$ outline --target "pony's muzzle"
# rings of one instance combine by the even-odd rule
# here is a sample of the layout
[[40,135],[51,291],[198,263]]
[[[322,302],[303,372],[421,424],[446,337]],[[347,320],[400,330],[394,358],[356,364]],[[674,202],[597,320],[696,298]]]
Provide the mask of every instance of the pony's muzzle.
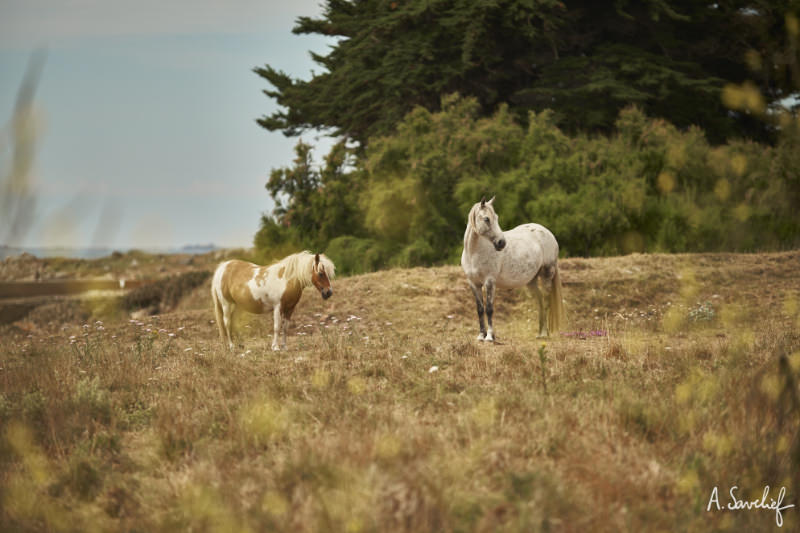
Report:
[[323,289],[320,291],[323,299],[326,300],[332,296],[332,289],[328,288],[329,289]]
[[505,247],[506,243],[505,239],[502,238],[500,239],[494,243],[494,245],[497,251],[501,251]]

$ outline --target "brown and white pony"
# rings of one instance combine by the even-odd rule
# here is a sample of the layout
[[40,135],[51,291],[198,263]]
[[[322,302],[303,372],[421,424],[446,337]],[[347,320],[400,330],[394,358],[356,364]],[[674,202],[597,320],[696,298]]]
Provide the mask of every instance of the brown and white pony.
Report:
[[[329,282],[335,275],[335,265],[324,255],[304,251],[287,257],[266,267],[239,260],[230,260],[222,263],[217,267],[212,280],[211,293],[217,322],[222,340],[232,349],[232,315],[235,309],[240,308],[250,313],[262,314],[272,310],[274,315],[274,331],[272,345],[273,350],[286,349],[286,334],[287,324],[305,288],[312,285],[319,290],[323,299],[329,298],[333,293]],[[283,338],[279,344],[281,333]]]

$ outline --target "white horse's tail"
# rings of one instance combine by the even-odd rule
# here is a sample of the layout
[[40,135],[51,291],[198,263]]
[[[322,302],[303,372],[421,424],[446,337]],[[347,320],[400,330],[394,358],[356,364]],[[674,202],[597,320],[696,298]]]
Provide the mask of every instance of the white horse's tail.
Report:
[[548,327],[549,332],[552,333],[559,331],[562,327],[566,325],[566,314],[562,296],[558,265],[556,265],[551,287],[549,294]]

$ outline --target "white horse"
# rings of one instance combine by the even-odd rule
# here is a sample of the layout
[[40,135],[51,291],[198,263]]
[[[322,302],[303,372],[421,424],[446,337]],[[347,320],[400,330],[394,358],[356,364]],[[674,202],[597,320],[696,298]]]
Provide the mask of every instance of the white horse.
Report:
[[[335,266],[326,256],[305,251],[287,257],[278,262],[268,266],[262,266],[239,260],[225,261],[218,266],[213,276],[211,290],[212,300],[221,338],[232,351],[234,346],[232,340],[232,315],[237,306],[250,313],[261,314],[272,310],[274,315],[274,331],[272,345],[273,350],[286,349],[286,329],[294,309],[302,294],[303,289],[311,285],[319,290],[323,299],[329,298],[333,293],[329,282],[335,275]],[[282,342],[278,342],[282,333]]]
[[[495,341],[492,321],[494,306],[495,288],[514,288],[526,285],[537,298],[539,307],[539,337],[546,337],[559,329],[564,317],[564,313],[557,261],[559,249],[556,239],[548,229],[536,223],[523,224],[504,233],[500,228],[497,215],[492,206],[494,197],[488,202],[484,199],[474,205],[470,211],[464,238],[464,246],[461,263],[476,302],[480,329],[479,341]],[[540,279],[548,296],[548,311],[545,315],[545,299],[538,285]],[[488,319],[488,332],[484,324],[484,310]],[[486,289],[486,303],[484,307],[482,288]]]

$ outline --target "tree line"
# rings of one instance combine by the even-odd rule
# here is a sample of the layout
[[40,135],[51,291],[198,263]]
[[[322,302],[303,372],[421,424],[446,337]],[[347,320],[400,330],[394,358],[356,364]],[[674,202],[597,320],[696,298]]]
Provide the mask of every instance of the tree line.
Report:
[[277,203],[274,212],[263,216],[254,244],[268,256],[305,247],[324,250],[349,272],[399,265],[431,264],[458,260],[467,209],[484,194],[495,194],[503,228],[534,220],[553,229],[567,255],[590,255],[648,251],[766,250],[800,245],[800,220],[793,207],[800,204],[797,120],[789,110],[778,111],[777,102],[793,93],[797,67],[797,19],[791,14],[796,2],[683,2],[662,0],[597,2],[416,0],[410,1],[328,0],[321,19],[299,18],[294,32],[339,36],[327,55],[313,57],[325,70],[302,81],[266,66],[255,70],[273,86],[265,92],[283,107],[258,123],[293,136],[312,128],[333,131],[341,139],[318,166],[312,165],[311,146],[299,141],[293,166],[273,170],[266,187]]

